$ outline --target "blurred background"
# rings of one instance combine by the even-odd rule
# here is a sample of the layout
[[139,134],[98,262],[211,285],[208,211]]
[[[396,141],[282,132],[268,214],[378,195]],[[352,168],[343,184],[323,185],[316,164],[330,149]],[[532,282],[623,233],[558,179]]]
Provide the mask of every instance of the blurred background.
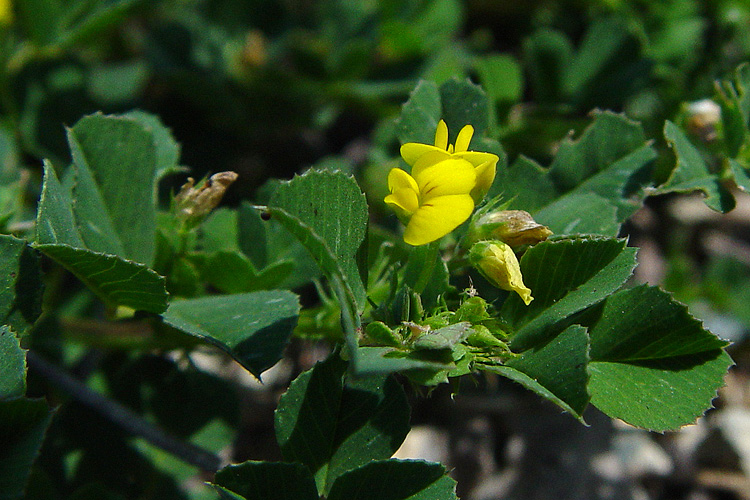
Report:
[[[639,121],[662,154],[654,168],[654,186],[664,182],[673,166],[661,133],[666,119],[688,124],[709,155],[716,121],[716,81],[731,78],[736,67],[750,58],[750,2],[743,0],[530,0],[526,2],[500,0],[0,0],[0,232],[22,234],[29,229],[39,194],[43,157],[64,168],[69,161],[65,128],[91,112],[116,113],[139,109],[158,115],[182,146],[181,162],[187,169],[164,178],[160,191],[163,204],[186,179],[232,169],[240,175],[223,202],[234,207],[244,200],[262,200],[268,179],[286,179],[312,166],[327,166],[353,173],[368,196],[373,224],[393,224],[382,203],[385,174],[399,155],[394,120],[418,80],[469,79],[483,86],[493,105],[489,135],[500,140],[511,162],[524,155],[548,166],[560,141],[589,125],[593,108],[612,110]],[[716,334],[733,342],[730,352],[736,362],[713,409],[701,421],[678,432],[655,436],[590,411],[586,427],[512,383],[487,377],[463,381],[455,398],[444,385],[429,395],[413,395],[413,431],[398,456],[444,461],[459,482],[459,497],[466,499],[750,499],[750,362],[747,339],[750,328],[750,198],[735,189],[737,207],[725,215],[710,210],[697,195],[652,195],[622,230],[640,250],[636,280],[665,286]],[[133,353],[109,344],[83,355],[75,334],[48,317],[50,325],[34,330],[36,348],[75,361],[76,375],[96,378],[116,398],[186,437],[200,428],[206,442],[220,443],[227,460],[278,459],[271,416],[279,395],[294,376],[327,354],[325,343],[299,338],[289,347],[287,359],[269,372],[262,387],[240,368],[210,350],[191,357],[204,374],[180,372],[179,360],[164,352]],[[86,408],[70,402],[59,412],[32,477],[28,498],[213,498],[195,471],[143,443],[126,443],[119,431]],[[75,308],[75,285],[68,290],[48,290],[47,301]],[[123,447],[102,456],[92,451],[102,438]],[[303,300],[314,304],[318,296],[302,288]],[[175,415],[176,408],[189,408],[191,416]],[[215,404],[201,407],[210,393]],[[218,410],[222,419],[206,425]],[[38,394],[48,390],[37,380]]]

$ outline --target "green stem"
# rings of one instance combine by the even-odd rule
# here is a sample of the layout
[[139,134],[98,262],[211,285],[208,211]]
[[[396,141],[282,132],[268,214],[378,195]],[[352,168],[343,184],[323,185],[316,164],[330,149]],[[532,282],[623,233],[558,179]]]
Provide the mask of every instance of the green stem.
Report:
[[419,294],[423,293],[433,274],[437,261],[440,257],[439,252],[439,244],[437,241],[424,246],[425,250],[412,250],[424,252],[423,259],[423,266],[414,285],[413,290]]

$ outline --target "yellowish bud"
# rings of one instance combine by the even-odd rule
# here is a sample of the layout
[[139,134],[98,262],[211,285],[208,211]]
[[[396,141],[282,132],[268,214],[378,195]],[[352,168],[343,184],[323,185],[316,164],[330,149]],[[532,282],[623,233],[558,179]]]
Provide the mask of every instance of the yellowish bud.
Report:
[[488,213],[477,220],[472,229],[472,240],[476,241],[490,238],[498,239],[512,247],[517,247],[523,245],[533,245],[545,240],[553,233],[549,228],[536,222],[528,212],[521,210],[502,210]]
[[502,241],[491,240],[489,241],[481,241],[473,245],[469,253],[470,262],[492,285],[504,290],[517,292],[527,306],[533,299],[530,289],[524,285],[519,263],[511,247]]

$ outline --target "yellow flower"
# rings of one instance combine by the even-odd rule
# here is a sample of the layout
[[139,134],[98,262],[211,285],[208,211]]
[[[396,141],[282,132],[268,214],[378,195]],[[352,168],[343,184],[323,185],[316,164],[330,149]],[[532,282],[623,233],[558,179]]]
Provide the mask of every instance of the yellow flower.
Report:
[[416,163],[412,170],[413,176],[398,168],[391,169],[388,178],[390,193],[384,200],[403,218],[409,218],[404,235],[404,242],[416,246],[432,242],[447,234],[464,222],[471,214],[474,208],[474,201],[470,194],[476,183],[475,168],[466,160],[449,158],[435,163]]
[[10,0],[0,0],[0,26],[7,24],[11,24],[13,20],[12,1]]
[[401,155],[408,165],[413,166],[419,161],[425,161],[436,162],[451,158],[467,160],[475,169],[477,181],[471,194],[476,204],[482,199],[491,187],[496,173],[496,166],[499,159],[497,155],[491,153],[472,151],[467,151],[474,133],[474,128],[470,125],[463,126],[456,139],[455,145],[448,144],[448,128],[444,121],[440,120],[437,126],[434,145],[415,143],[405,143],[400,150]]
[[533,299],[530,289],[524,285],[519,263],[511,247],[505,243],[496,240],[481,241],[473,245],[469,254],[470,262],[492,285],[504,290],[517,292],[527,306]]
[[432,242],[454,230],[470,216],[476,203],[484,197],[494,179],[498,157],[490,153],[467,151],[474,129],[468,124],[460,131],[455,145],[448,145],[448,126],[441,120],[438,124],[435,136],[435,145],[408,143],[402,146],[401,155],[412,168],[411,175],[400,169],[391,169],[388,178],[389,194],[384,201],[393,208],[402,219],[408,219],[404,237],[406,243],[417,246]]

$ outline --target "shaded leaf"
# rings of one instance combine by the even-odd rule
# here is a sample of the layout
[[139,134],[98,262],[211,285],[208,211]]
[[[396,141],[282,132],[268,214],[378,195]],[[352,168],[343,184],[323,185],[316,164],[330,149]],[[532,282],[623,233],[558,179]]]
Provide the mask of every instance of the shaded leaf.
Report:
[[0,269],[4,269],[0,276],[0,324],[9,325],[22,334],[30,325],[34,323],[41,313],[41,305],[43,285],[38,255],[30,248],[26,242],[8,235],[0,235]]
[[[489,124],[489,101],[485,92],[481,87],[473,83],[468,79],[460,80],[454,77],[441,85],[439,90],[441,98],[442,110],[442,117],[448,126],[450,144],[454,143],[459,132],[465,125],[470,124],[474,127],[474,136],[478,139],[483,136]],[[433,129],[433,138],[427,143],[431,145],[434,141],[434,127]],[[470,150],[475,148],[470,146]]]
[[414,343],[414,349],[418,350],[423,349],[451,349],[457,344],[465,340],[473,331],[469,322],[460,322],[432,331],[426,332],[419,336]]
[[345,333],[347,345],[351,352],[355,371],[357,370],[358,358],[357,350],[358,346],[358,327],[360,323],[356,298],[345,274],[338,261],[326,242],[309,226],[299,219],[280,208],[271,207],[267,209],[267,213],[297,239],[302,246],[308,250],[310,254],[326,275],[337,297],[341,311],[342,327]]
[[0,500],[14,500],[22,498],[25,485],[32,465],[39,451],[53,413],[44,399],[35,399],[20,398],[8,401],[0,401],[0,463]]
[[78,230],[73,212],[71,195],[60,182],[51,163],[44,161],[44,180],[38,210],[36,224],[36,244],[61,244],[84,249],[84,244]]
[[564,34],[545,28],[537,31],[523,42],[523,53],[524,65],[529,73],[529,81],[535,101],[542,103],[558,102],[563,96],[565,81],[565,74],[573,55],[573,46]]
[[683,131],[672,122],[666,121],[664,129],[664,134],[668,144],[673,150],[676,157],[676,165],[669,178],[655,193],[660,194],[673,192],[686,193],[701,191],[704,195],[706,205],[715,210],[724,213],[733,209],[735,205],[734,197],[722,185],[718,175],[712,172],[698,150],[691,143]]
[[[73,273],[107,303],[111,305],[121,305],[158,313],[166,308],[168,295],[164,278],[143,264],[131,261],[120,256],[89,250],[79,232],[79,224],[86,227],[85,231],[89,236],[89,240],[101,248],[111,248],[117,251],[117,245],[106,241],[112,225],[106,226],[108,218],[95,215],[93,219],[86,222],[76,221],[70,194],[59,181],[51,165],[45,162],[43,189],[37,216],[37,235],[35,247]],[[86,191],[83,201],[96,200],[97,191]],[[81,208],[77,214],[85,216],[91,209]],[[103,200],[93,201],[100,208]],[[121,239],[119,247],[127,252]],[[151,193],[150,183],[145,189]],[[149,237],[155,237],[153,231]]]
[[400,446],[409,429],[409,406],[402,388],[395,380],[386,376],[352,377],[345,374],[347,365],[334,354],[326,362],[318,364],[295,379],[280,400],[276,413],[275,423],[277,439],[285,459],[305,464],[314,474],[318,490],[322,494],[327,493],[338,477],[348,471],[374,460],[390,457]]
[[550,342],[539,348],[525,351],[519,358],[510,360],[505,365],[499,366],[480,365],[479,368],[499,374],[517,382],[541,396],[553,402],[582,421],[582,413],[590,401],[586,386],[588,381],[587,368],[589,359],[588,350],[588,336],[585,328],[574,324],[561,333]]
[[43,253],[68,269],[106,303],[126,306],[138,310],[160,313],[167,308],[168,296],[165,286],[166,280],[145,265],[123,259],[119,257],[64,245],[50,244],[43,244],[34,246]]
[[457,500],[455,489],[456,485],[455,481],[447,475],[444,467],[440,464],[414,460],[400,460],[393,459],[372,462],[341,476],[336,482],[331,490],[328,500]]
[[357,349],[357,357],[356,374],[384,374],[407,371],[422,370],[438,372],[452,370],[455,366],[451,356],[422,356],[419,351],[408,353],[386,347],[361,347]]
[[0,401],[8,399],[13,399],[21,397],[25,394],[26,388],[26,365],[25,352],[20,346],[20,341],[11,330],[6,326],[0,326]]
[[[213,483],[217,488],[221,498],[231,499],[260,500],[272,499],[285,500],[318,500],[318,495],[313,477],[304,465],[297,463],[264,462],[248,461],[240,464],[228,466],[217,472]],[[226,494],[227,490],[232,494]]]
[[297,296],[289,291],[273,290],[231,295],[215,296],[177,301],[170,304],[163,317],[166,323],[184,332],[202,339],[215,345],[224,350],[257,377],[264,371],[272,366],[282,357],[285,346],[297,322],[300,307]]
[[123,115],[124,117],[136,120],[152,137],[156,155],[156,167],[155,182],[167,175],[181,171],[182,169],[179,165],[181,150],[180,146],[174,138],[170,129],[164,125],[159,117],[139,110],[134,110]]
[[280,261],[273,264],[260,271],[258,271],[250,260],[242,254],[238,252],[221,251],[208,256],[202,264],[201,268],[204,279],[209,283],[225,293],[235,294],[276,288],[290,275],[296,266],[292,261]]

